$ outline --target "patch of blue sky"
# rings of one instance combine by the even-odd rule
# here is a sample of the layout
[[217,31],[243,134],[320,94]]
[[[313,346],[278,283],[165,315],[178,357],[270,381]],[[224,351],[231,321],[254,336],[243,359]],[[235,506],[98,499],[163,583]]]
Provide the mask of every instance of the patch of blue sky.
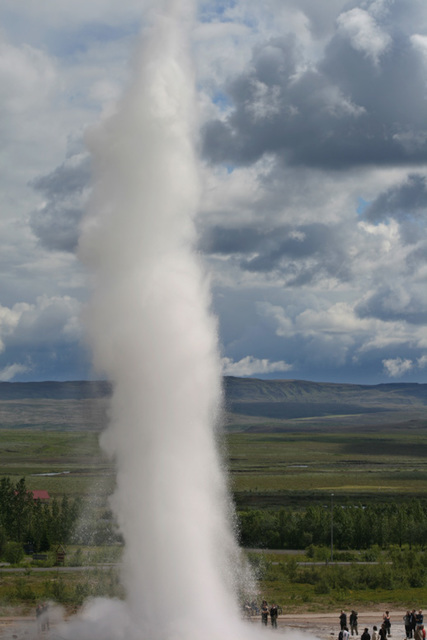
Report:
[[371,203],[371,202],[366,200],[359,196],[358,201],[358,205],[356,210],[358,215],[362,216]]
[[90,23],[66,30],[66,29],[56,32],[51,31],[48,35],[48,47],[51,52],[58,57],[63,58],[87,51],[91,47],[96,43],[100,44],[122,40],[139,34],[141,25],[138,22],[130,21],[119,25],[111,25],[103,23]]
[[232,106],[232,102],[227,94],[221,91],[216,91],[212,97],[212,102],[218,107],[220,111],[224,112],[229,110]]
[[217,2],[213,2],[208,0],[208,1],[200,3],[199,14],[199,18],[201,22],[222,21],[228,21],[226,14],[227,11],[235,7],[236,3],[236,0],[218,0]]

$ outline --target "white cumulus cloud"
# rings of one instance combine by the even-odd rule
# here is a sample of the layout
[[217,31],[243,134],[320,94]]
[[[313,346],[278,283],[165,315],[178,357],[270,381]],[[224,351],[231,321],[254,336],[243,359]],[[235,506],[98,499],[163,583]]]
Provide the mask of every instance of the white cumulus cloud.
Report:
[[373,16],[363,9],[355,8],[340,15],[337,21],[339,29],[342,33],[348,36],[352,46],[357,50],[365,54],[376,65],[378,64],[381,56],[391,44],[391,37],[378,25]]
[[411,359],[404,359],[399,357],[397,358],[392,358],[383,360],[384,370],[389,377],[399,377],[403,375],[409,371],[413,368],[414,364]]
[[222,360],[223,371],[224,375],[243,376],[250,376],[254,374],[264,374],[276,372],[284,372],[292,369],[292,365],[282,361],[271,362],[267,359],[259,359],[252,356],[247,356],[235,363],[231,358],[224,357]]
[[20,374],[27,373],[32,370],[30,366],[17,363],[15,363],[4,367],[0,371],[0,382],[6,382],[12,380],[16,376]]

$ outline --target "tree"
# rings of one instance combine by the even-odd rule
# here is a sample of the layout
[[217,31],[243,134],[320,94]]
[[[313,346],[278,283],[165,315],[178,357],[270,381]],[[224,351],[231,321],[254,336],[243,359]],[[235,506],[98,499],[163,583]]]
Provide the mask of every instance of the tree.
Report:
[[28,491],[26,487],[25,478],[21,478],[17,483],[14,492],[12,502],[12,507],[13,513],[11,530],[9,534],[12,539],[18,542],[24,542],[26,533],[31,529],[31,522],[33,506],[33,497],[32,493]]

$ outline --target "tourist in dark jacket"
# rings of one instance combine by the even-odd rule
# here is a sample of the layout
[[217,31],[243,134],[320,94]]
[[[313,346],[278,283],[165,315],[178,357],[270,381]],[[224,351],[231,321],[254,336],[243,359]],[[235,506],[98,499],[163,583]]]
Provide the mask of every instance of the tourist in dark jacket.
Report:
[[414,635],[414,634],[416,626],[416,613],[415,609],[413,609],[410,614],[411,618],[412,638]]
[[270,608],[269,614],[270,612],[270,618],[272,627],[277,628],[278,608],[276,604],[273,604]]
[[355,631],[356,636],[357,634],[358,636],[358,614],[356,611],[352,610],[349,618],[351,634],[353,636]]
[[347,616],[345,612],[343,611],[342,610],[339,618],[340,622],[340,629],[343,630],[347,625]]
[[368,628],[365,628],[364,631],[361,636],[361,640],[371,640],[371,635],[369,633]]
[[261,620],[263,625],[267,625],[268,623],[268,618],[269,612],[267,602],[264,600],[262,604],[261,611]]
[[407,639],[412,638],[412,622],[411,617],[412,619],[411,612],[407,609],[406,613],[403,618],[405,628],[405,632],[406,636]]

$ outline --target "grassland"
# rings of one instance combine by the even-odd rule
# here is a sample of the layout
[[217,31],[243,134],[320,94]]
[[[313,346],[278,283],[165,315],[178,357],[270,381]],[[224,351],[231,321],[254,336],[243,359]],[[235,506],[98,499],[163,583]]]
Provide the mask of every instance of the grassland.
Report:
[[[253,506],[259,508],[266,506],[306,505],[327,499],[333,492],[336,501],[348,502],[392,499],[402,500],[412,497],[427,497],[427,432],[422,426],[405,428],[374,428],[362,431],[334,430],[324,433],[301,430],[297,432],[271,433],[233,433],[225,435],[226,463],[230,472],[230,485],[239,507]],[[114,485],[114,467],[100,450],[97,433],[89,432],[15,429],[1,429],[0,449],[1,475],[9,476],[15,481],[24,476],[30,489],[46,489],[53,496],[85,496],[92,492],[104,498],[111,492]]]
[[302,502],[323,500],[333,492],[336,500],[347,502],[386,499],[404,499],[410,496],[427,496],[427,432],[423,427],[410,429],[394,428],[375,429],[353,432],[348,430],[323,433],[306,432],[271,434],[230,434],[227,439],[230,463],[232,489],[238,504],[242,506],[280,506]]
[[[234,397],[235,408],[247,413],[228,413],[227,430],[223,437],[224,461],[229,470],[230,486],[238,508],[276,508],[289,505],[298,508],[328,501],[333,492],[335,504],[345,504],[407,500],[413,497],[427,499],[427,420],[420,400],[401,400],[400,390],[388,389],[394,409],[385,411],[376,394],[364,402],[371,411],[342,415],[279,418],[276,414],[282,406],[276,397],[277,407],[267,415],[248,415],[248,394],[253,388],[252,383],[239,400]],[[115,477],[114,466],[99,449],[99,430],[105,423],[107,399],[103,398],[9,398],[0,402],[0,476],[9,476],[15,482],[24,476],[29,489],[47,489],[52,497],[83,497],[98,508],[103,508],[114,487]],[[290,611],[325,610],[339,606],[364,608],[381,603],[404,607],[427,600],[427,588],[398,589],[396,584],[385,590],[342,588],[323,592],[318,583],[289,581],[286,561],[279,556],[267,561],[268,569],[262,576],[260,591],[270,600],[276,600]],[[71,603],[79,603],[84,596],[103,592],[113,594],[119,589],[115,572],[87,574],[34,574],[30,568],[25,576],[2,574],[0,582],[0,612],[17,603],[27,602],[30,607],[36,598],[60,596]],[[253,406],[254,414],[260,413],[271,387],[257,386],[259,404]],[[312,404],[325,407],[320,390],[317,400],[307,384]],[[347,406],[355,406],[354,390],[345,390]],[[70,550],[69,559],[77,554],[77,550]]]
[[112,492],[115,480],[113,464],[102,454],[99,445],[99,434],[92,432],[59,431],[32,429],[2,429],[0,441],[1,476],[8,476],[15,482],[24,476],[29,490],[47,490],[52,497],[61,497],[65,495],[72,497],[96,495],[97,499],[105,501],[107,496]]
[[[411,428],[374,428],[362,431],[333,430],[323,433],[302,430],[282,433],[234,433],[225,435],[226,462],[230,472],[230,484],[238,505],[259,507],[322,501],[333,492],[336,500],[349,501],[376,499],[405,499],[410,496],[427,497],[427,431],[421,426]],[[30,489],[47,489],[52,496],[83,496],[95,491],[107,496],[114,486],[114,467],[100,450],[97,433],[89,432],[15,429],[1,429],[0,456],[2,461],[1,474],[10,476],[14,481],[25,476]]]

